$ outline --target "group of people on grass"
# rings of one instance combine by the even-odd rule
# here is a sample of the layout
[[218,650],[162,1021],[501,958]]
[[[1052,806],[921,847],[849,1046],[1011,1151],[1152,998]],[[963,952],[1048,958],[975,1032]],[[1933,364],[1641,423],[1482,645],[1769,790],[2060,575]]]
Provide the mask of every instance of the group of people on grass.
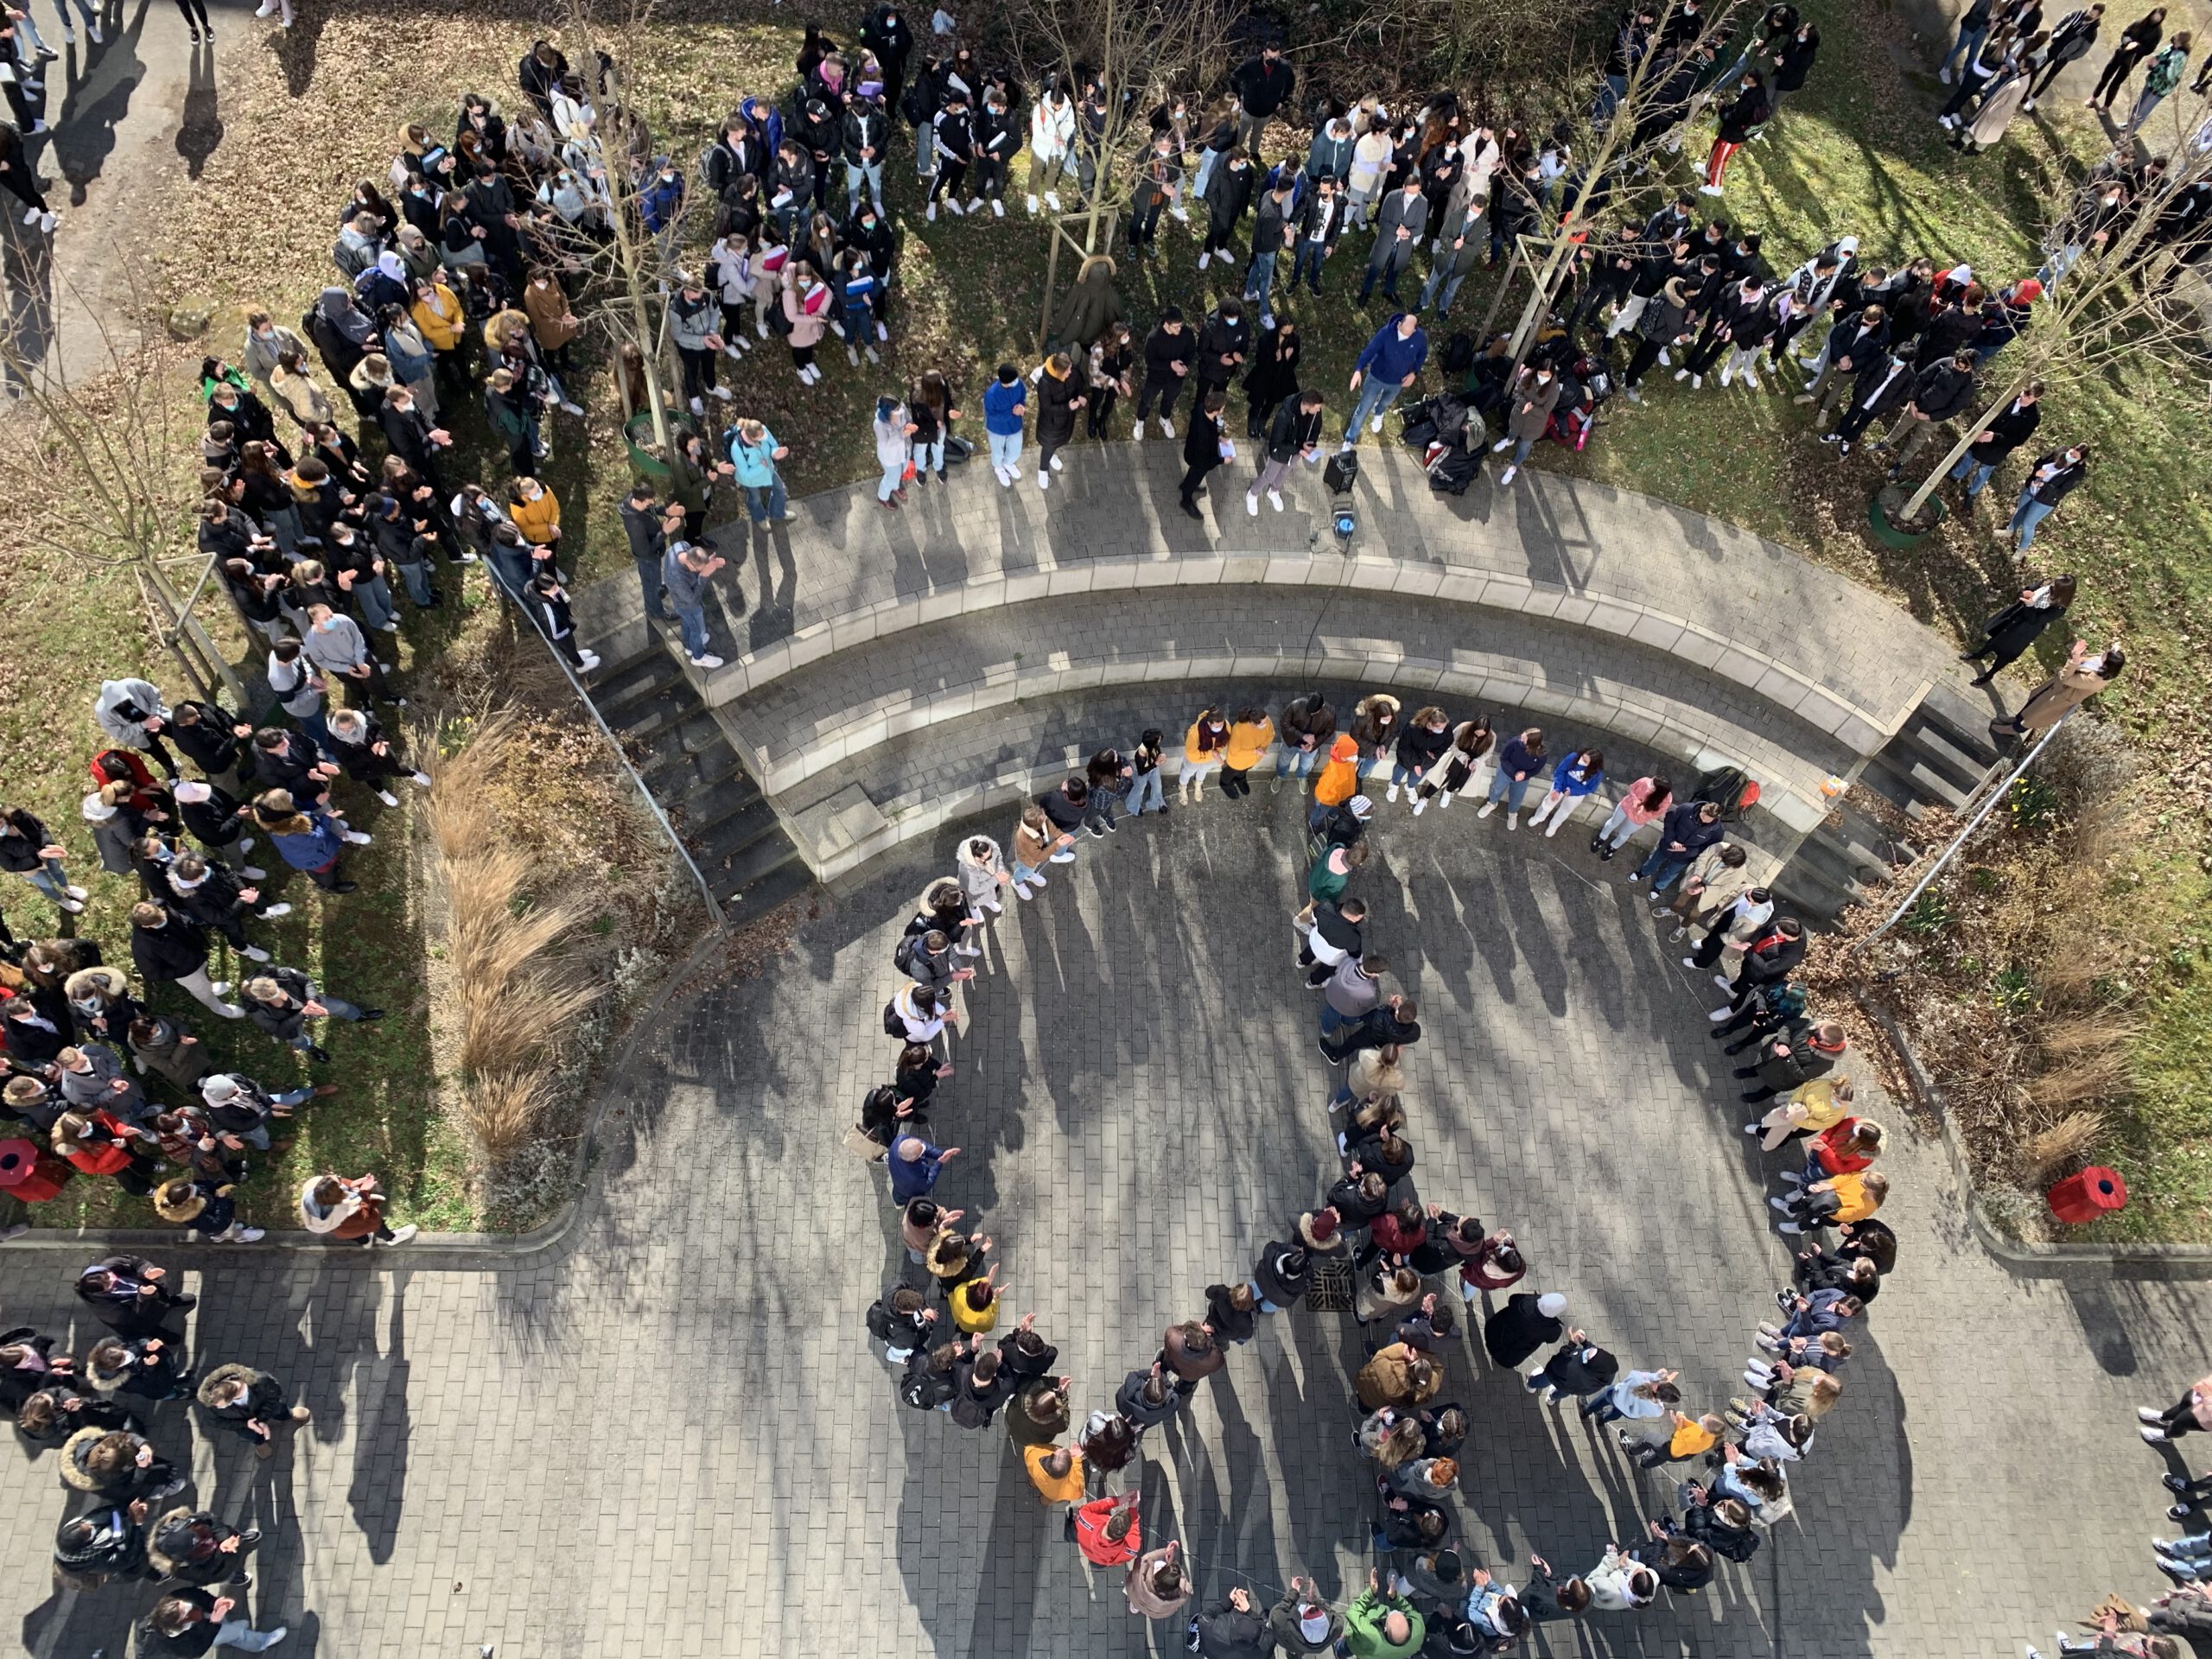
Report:
[[[864,1099],[847,1144],[883,1166],[905,1257],[867,1319],[903,1403],[979,1432],[1001,1421],[1045,1503],[1066,1506],[1066,1532],[1092,1568],[1119,1574],[1132,1613],[1179,1622],[1192,1651],[1227,1659],[1287,1654],[1465,1655],[1510,1648],[1542,1621],[1637,1609],[1703,1589],[1724,1560],[1746,1561],[1789,1503],[1789,1481],[1840,1393],[1853,1328],[1894,1262],[1896,1237],[1880,1219],[1882,1127],[1855,1114],[1841,1026],[1810,1016],[1796,976],[1805,932],[1750,875],[1750,853],[1728,837],[1724,812],[1745,800],[1739,778],[1680,800],[1664,777],[1637,778],[1596,823],[1591,853],[1608,860],[1649,825],[1653,846],[1630,878],[1727,995],[1709,1021],[1762,1113],[1744,1128],[1791,1163],[1772,1202],[1796,1260],[1723,1410],[1689,1410],[1675,1370],[1630,1370],[1568,1319],[1566,1296],[1523,1287],[1531,1268],[1516,1236],[1416,1194],[1416,1139],[1404,1103],[1422,1029],[1414,997],[1386,988],[1398,971],[1366,938],[1376,790],[1416,817],[1431,803],[1471,798],[1515,827],[1528,796],[1542,791],[1529,825],[1555,834],[1586,798],[1603,807],[1604,757],[1584,747],[1551,756],[1534,728],[1498,740],[1486,717],[1459,722],[1381,692],[1358,699],[1342,730],[1325,696],[1308,692],[1279,711],[1204,709],[1183,737],[1176,804],[1249,797],[1253,772],[1313,797],[1301,834],[1306,902],[1288,918],[1300,981],[1318,1000],[1317,1044],[1332,1072],[1325,1116],[1339,1155],[1322,1202],[1256,1245],[1249,1270],[1204,1288],[1204,1311],[1177,1323],[1088,1414],[1033,1313],[1011,1319],[990,1233],[954,1202],[959,1147],[938,1145],[931,1130],[1006,893],[1031,900],[1084,838],[1116,833],[1116,812],[1167,814],[1164,734],[1147,730],[1130,752],[1109,749],[1020,810],[1010,854],[989,836],[960,836],[951,874],[928,882],[891,953],[903,982],[880,1012],[896,1059]],[[1193,1562],[1138,1499],[1145,1436],[1177,1422],[1236,1349],[1304,1302],[1352,1313],[1366,1352],[1346,1405],[1372,1491],[1373,1569],[1342,1606],[1304,1575],[1266,1596],[1226,1567]],[[1514,1370],[1546,1404],[1573,1400],[1585,1421],[1613,1424],[1631,1461],[1673,1477],[1648,1534],[1568,1577],[1532,1555],[1527,1575],[1480,1560],[1452,1502],[1481,1438],[1455,1394],[1484,1365]],[[1210,1604],[1192,1604],[1201,1574],[1242,1580]]]

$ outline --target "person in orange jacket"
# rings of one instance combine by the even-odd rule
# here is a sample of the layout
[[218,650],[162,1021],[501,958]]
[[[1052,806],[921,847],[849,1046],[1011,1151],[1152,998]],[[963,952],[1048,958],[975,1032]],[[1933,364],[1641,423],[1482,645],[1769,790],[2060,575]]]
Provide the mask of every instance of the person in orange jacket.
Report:
[[1359,743],[1350,733],[1337,734],[1314,788],[1315,802],[1325,806],[1340,805],[1357,793],[1359,779]]

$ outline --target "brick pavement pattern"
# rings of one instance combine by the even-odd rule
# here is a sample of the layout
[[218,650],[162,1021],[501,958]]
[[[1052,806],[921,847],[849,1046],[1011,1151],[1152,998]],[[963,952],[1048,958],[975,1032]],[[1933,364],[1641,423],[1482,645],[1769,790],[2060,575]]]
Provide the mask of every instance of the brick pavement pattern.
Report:
[[[879,1172],[842,1149],[841,1133],[889,1058],[876,1013],[894,983],[890,946],[925,877],[950,865],[944,835],[809,923],[776,973],[679,1002],[615,1090],[580,1220],[557,1245],[492,1270],[452,1270],[436,1256],[168,1252],[203,1298],[191,1332],[203,1365],[242,1357],[299,1381],[315,1420],[267,1464],[161,1407],[154,1438],[193,1468],[200,1501],[270,1535],[255,1563],[255,1618],[293,1626],[286,1654],[563,1656],[1128,1656],[1179,1651],[1180,1633],[1127,1615],[1118,1579],[1089,1579],[997,1430],[975,1435],[897,1405],[861,1313],[904,1262]],[[941,1186],[1001,1240],[1016,1311],[1038,1310],[1087,1411],[1334,1174],[1311,1007],[1289,962],[1300,796],[1260,792],[1125,826],[995,923],[935,1130],[964,1149]],[[1554,1632],[1551,1652],[1999,1659],[2110,1589],[2151,1592],[2143,1545],[2167,1500],[2131,1418],[2203,1370],[2205,1292],[2093,1272],[2066,1280],[2013,1278],[1973,1243],[1946,1159],[1885,1105],[1902,1252],[1784,1521],[1755,1560],[1691,1601]],[[1628,1363],[1679,1365],[1692,1403],[1719,1402],[1788,1258],[1768,1226],[1767,1179],[1700,1014],[1712,1000],[1657,938],[1619,862],[1598,866],[1573,830],[1545,843],[1460,807],[1414,822],[1389,807],[1366,878],[1373,940],[1427,1007],[1407,1100],[1421,1193],[1516,1230],[1544,1288]],[[1176,1427],[1149,1436],[1141,1478],[1148,1535],[1184,1538],[1209,1599],[1245,1575],[1269,1596],[1294,1572],[1346,1596],[1364,1577],[1367,1478],[1349,1440],[1355,1326],[1304,1309],[1266,1322]],[[1533,1546],[1573,1572],[1666,1504],[1671,1491],[1461,1344],[1446,1391],[1474,1415],[1460,1514],[1470,1552],[1509,1575]],[[49,1452],[0,1481],[5,1569],[26,1652],[120,1658],[143,1590],[49,1594],[45,1558],[64,1505]],[[4,1319],[93,1335],[67,1290],[75,1257],[14,1248],[0,1254]]]

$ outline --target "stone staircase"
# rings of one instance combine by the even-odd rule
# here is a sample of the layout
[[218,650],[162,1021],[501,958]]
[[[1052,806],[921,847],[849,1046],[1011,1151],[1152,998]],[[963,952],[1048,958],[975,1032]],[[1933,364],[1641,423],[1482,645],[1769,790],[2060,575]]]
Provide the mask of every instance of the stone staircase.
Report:
[[589,679],[589,693],[655,798],[661,803],[733,926],[754,919],[813,885],[812,873],[674,655],[649,640],[625,660],[606,663]]

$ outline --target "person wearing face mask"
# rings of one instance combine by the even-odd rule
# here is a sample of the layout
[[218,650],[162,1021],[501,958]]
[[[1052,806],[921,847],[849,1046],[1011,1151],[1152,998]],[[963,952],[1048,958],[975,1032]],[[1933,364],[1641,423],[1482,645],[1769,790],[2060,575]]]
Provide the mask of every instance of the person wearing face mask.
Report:
[[1003,204],[1008,163],[1017,142],[1013,119],[1004,91],[995,86],[988,89],[973,122],[975,174],[968,211],[978,213],[987,200],[995,217],[1004,218]]
[[1535,442],[1543,436],[1561,391],[1557,373],[1548,362],[1523,365],[1509,402],[1507,435],[1492,445],[1493,453],[1501,453],[1510,447],[1515,451],[1511,460],[1498,477],[1500,488],[1511,485]]
[[1049,80],[1043,89],[1030,118],[1031,162],[1026,206],[1033,216],[1039,213],[1040,194],[1045,206],[1056,216],[1063,210],[1055,188],[1065,167],[1076,134],[1076,115],[1072,100],[1064,87]]
[[2050,253],[2036,276],[2046,294],[2053,291],[2083,255],[2093,249],[2101,251],[2108,244],[2123,215],[2126,191],[2121,179],[2108,176],[2094,181],[2091,189],[2056,231],[2057,250]]
[[703,395],[711,395],[726,403],[733,397],[730,391],[716,384],[715,360],[725,343],[719,328],[721,312],[719,303],[709,296],[697,276],[685,271],[678,275],[678,290],[669,304],[669,330],[683,365],[683,393],[694,416],[704,416]]

